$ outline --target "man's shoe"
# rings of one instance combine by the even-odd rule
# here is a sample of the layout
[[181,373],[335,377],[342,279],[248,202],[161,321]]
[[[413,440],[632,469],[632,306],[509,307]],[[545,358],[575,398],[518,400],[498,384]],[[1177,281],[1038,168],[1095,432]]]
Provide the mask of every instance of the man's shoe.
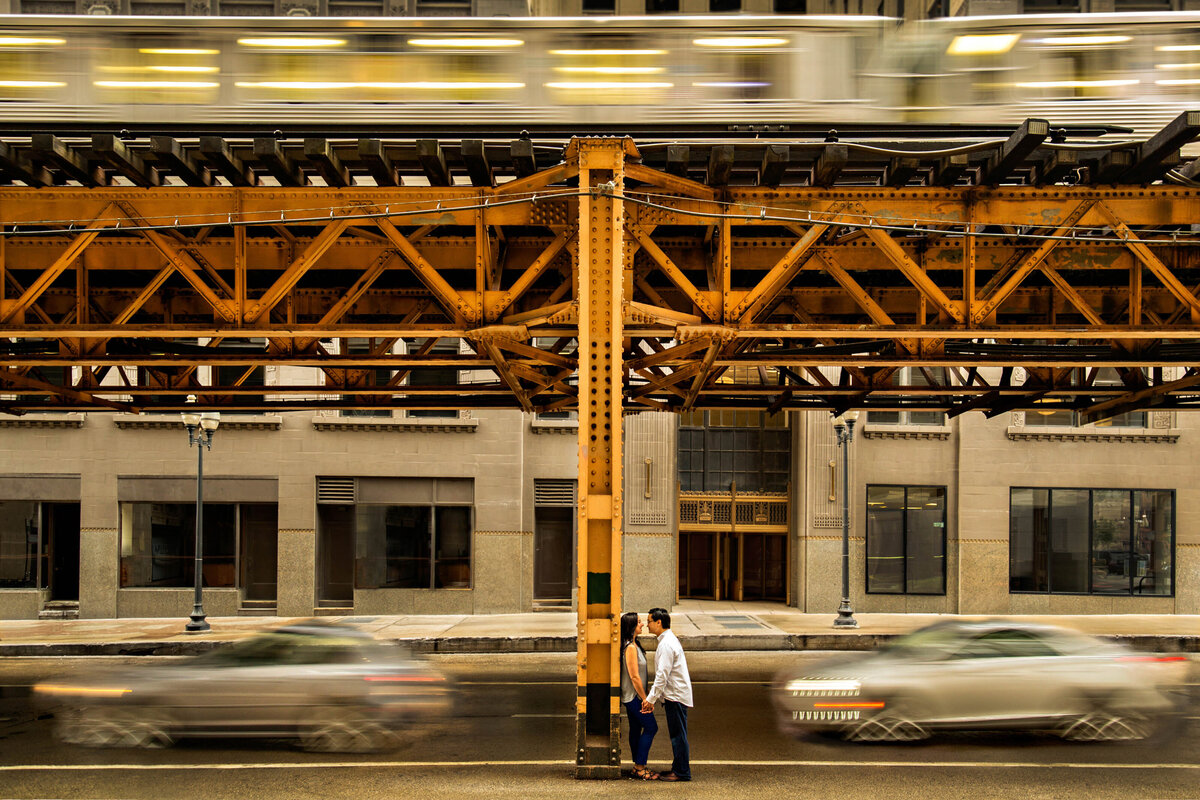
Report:
[[659,780],[662,781],[668,781],[668,782],[681,780],[675,773],[671,771],[659,773]]

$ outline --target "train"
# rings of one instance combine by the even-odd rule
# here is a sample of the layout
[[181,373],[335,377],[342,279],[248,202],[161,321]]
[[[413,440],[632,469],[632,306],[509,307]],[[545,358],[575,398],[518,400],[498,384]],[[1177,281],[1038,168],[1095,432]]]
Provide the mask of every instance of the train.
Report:
[[0,16],[0,131],[223,129],[448,128],[484,125],[506,130],[568,127],[581,133],[613,131],[632,125],[686,125],[785,133],[799,126],[1008,125],[1033,116],[1057,124],[1125,126],[1137,137],[1149,137],[1182,111],[1196,107],[1200,76],[1200,12],[1140,13],[946,18],[914,22],[871,16],[686,16],[546,18],[415,18]]

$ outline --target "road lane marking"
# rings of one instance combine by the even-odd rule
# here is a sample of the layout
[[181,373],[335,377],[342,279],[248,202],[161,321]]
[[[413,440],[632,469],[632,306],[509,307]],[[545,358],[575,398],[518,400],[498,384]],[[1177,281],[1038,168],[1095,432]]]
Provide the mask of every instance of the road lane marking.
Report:
[[[525,766],[563,767],[575,764],[567,760],[501,760],[497,761],[369,761],[308,763],[304,762],[247,764],[241,763],[182,764],[176,765],[152,764],[50,765],[0,765],[0,772],[95,771],[258,770],[374,768],[443,768]],[[717,767],[869,767],[926,769],[933,768],[1004,769],[1155,770],[1169,769],[1186,770],[1200,770],[1200,763],[1190,764],[1155,763],[1138,764],[1118,763],[1030,762],[985,762],[943,761],[939,762],[818,760],[692,760],[693,765]]]

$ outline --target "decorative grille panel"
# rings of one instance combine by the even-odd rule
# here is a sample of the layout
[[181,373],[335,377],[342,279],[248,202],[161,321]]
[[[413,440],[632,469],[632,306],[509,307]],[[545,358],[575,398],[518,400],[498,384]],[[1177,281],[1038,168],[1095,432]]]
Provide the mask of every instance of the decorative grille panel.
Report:
[[576,501],[574,480],[545,479],[545,480],[534,480],[534,502],[536,506],[546,506],[571,507],[575,505]]
[[317,477],[317,502],[327,504],[354,504],[356,500],[357,480],[352,478]]

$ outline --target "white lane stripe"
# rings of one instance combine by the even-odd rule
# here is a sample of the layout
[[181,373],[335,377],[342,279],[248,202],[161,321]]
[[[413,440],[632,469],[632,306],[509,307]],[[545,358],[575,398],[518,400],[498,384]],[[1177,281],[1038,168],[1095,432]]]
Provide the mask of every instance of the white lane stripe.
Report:
[[[566,760],[514,760],[510,761],[409,761],[297,763],[260,763],[152,765],[138,764],[66,765],[0,765],[0,772],[36,771],[112,771],[233,770],[383,768],[408,768],[536,766],[563,767],[574,763]],[[1042,769],[1149,770],[1175,769],[1180,770],[1200,770],[1200,763],[1186,764],[1158,763],[1134,764],[1123,763],[1021,762],[988,762],[944,761],[940,762],[816,760],[692,760],[693,765],[720,767],[873,767],[896,768]]]

